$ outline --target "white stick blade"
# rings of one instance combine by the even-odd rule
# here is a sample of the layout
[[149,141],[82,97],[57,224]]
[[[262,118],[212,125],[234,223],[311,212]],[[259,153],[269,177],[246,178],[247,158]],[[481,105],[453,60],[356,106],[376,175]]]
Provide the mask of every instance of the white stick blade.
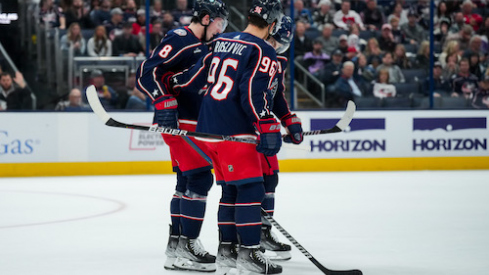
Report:
[[356,106],[354,102],[350,100],[351,101],[348,101],[347,107],[344,115],[336,125],[338,127],[343,131],[347,128],[353,118],[356,108]]
[[304,151],[311,152],[311,146],[307,142],[303,142],[300,144],[294,144],[286,143],[282,143],[282,147],[285,148],[295,150],[299,150]]
[[104,108],[101,103],[96,90],[94,86],[90,85],[86,90],[86,95],[89,103],[94,113],[105,123],[109,122],[110,117],[109,115]]

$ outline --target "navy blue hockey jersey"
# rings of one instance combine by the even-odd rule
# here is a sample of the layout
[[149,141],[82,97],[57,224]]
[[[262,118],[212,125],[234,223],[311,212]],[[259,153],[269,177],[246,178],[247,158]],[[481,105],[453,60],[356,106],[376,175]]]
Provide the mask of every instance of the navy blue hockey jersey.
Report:
[[278,62],[278,70],[276,74],[275,78],[272,83],[272,87],[271,89],[273,97],[273,109],[272,107],[273,112],[277,117],[277,118],[281,119],[290,114],[290,109],[285,97],[285,73],[287,66],[288,61],[286,57],[282,56],[277,56]]
[[214,40],[211,47],[213,51],[207,58],[209,64],[207,77],[208,87],[204,96],[198,120],[197,131],[216,134],[226,135],[255,134],[253,123],[266,116],[271,114],[272,95],[270,89],[278,68],[276,53],[272,46],[264,40],[247,33],[236,32],[224,34]]
[[[208,46],[202,43],[200,39],[196,37],[188,27],[183,27],[169,31],[150,57],[139,66],[136,76],[136,87],[142,92],[146,94],[153,100],[163,95],[170,94],[162,84],[161,79],[164,74],[168,72],[178,73],[184,70],[195,64],[200,58],[208,53]],[[202,98],[198,93],[190,93],[185,96],[177,97],[178,105],[179,119],[190,120],[196,121],[198,114]]]

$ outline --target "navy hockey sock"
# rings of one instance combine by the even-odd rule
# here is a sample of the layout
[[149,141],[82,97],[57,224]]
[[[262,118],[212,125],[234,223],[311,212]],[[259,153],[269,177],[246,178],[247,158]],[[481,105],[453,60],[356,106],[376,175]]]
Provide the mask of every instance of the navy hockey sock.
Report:
[[276,187],[278,184],[278,176],[279,175],[276,174],[272,175],[264,175],[265,196],[262,202],[262,207],[269,215],[273,215],[274,212],[275,198],[274,196]]
[[235,218],[237,230],[241,240],[241,244],[247,246],[257,245],[260,243],[261,233],[261,203],[264,197],[265,192],[263,182],[256,182],[237,186],[238,192],[235,207]]
[[199,236],[204,218],[206,206],[206,200],[208,192],[211,187],[213,182],[213,178],[210,170],[193,174],[187,176],[187,189],[180,203],[181,214],[182,234],[190,239],[194,239]]
[[177,182],[175,194],[173,196],[170,205],[171,218],[172,222],[171,229],[171,235],[180,235],[181,221],[180,214],[180,206],[182,195],[186,192],[187,178],[182,175],[181,171],[176,166],[177,178]]
[[218,216],[218,225],[220,233],[220,240],[223,242],[227,242],[238,243],[236,227],[235,218],[235,204],[236,200],[237,192],[236,186],[223,183],[222,186],[222,193],[219,205]]

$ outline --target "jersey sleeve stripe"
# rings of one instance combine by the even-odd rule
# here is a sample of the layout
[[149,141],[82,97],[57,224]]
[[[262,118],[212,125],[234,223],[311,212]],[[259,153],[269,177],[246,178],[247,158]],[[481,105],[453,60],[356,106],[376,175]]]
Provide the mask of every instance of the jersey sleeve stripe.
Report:
[[202,45],[202,43],[200,42],[198,43],[192,44],[185,47],[180,50],[174,55],[169,59],[163,62],[163,64],[166,64],[170,62],[174,59],[184,51],[188,49]]
[[[192,83],[200,74],[205,68],[205,62],[208,57],[212,55],[212,53],[208,53],[204,58],[200,68],[192,77],[188,82],[182,84],[178,84],[173,87],[176,88],[181,88],[186,87]],[[179,73],[177,74],[182,74],[183,72]],[[185,71],[187,71],[186,69]]]
[[254,44],[257,48],[259,51],[259,56],[255,68],[251,77],[250,77],[248,89],[248,98],[250,106],[258,122],[259,118],[260,119],[255,107],[253,104],[252,99],[252,83],[254,76],[255,78],[256,73],[260,66],[260,63],[262,59],[262,51],[260,47],[255,44]]
[[165,95],[165,93],[156,77],[156,71],[158,68],[159,67],[155,67],[153,70],[152,75],[153,75],[153,79],[157,86],[159,90],[162,95]]

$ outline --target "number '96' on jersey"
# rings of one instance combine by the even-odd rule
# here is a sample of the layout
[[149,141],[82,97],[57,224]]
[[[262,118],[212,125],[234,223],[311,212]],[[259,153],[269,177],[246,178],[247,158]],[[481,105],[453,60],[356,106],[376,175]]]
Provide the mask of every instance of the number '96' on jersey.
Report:
[[197,131],[226,135],[254,134],[253,123],[266,116],[270,115],[273,101],[272,94],[270,90],[273,81],[278,70],[278,64],[275,51],[271,45],[262,39],[247,33],[234,32],[221,35],[211,45],[212,53],[207,59],[208,68],[207,75],[208,88],[204,96],[199,116]]

